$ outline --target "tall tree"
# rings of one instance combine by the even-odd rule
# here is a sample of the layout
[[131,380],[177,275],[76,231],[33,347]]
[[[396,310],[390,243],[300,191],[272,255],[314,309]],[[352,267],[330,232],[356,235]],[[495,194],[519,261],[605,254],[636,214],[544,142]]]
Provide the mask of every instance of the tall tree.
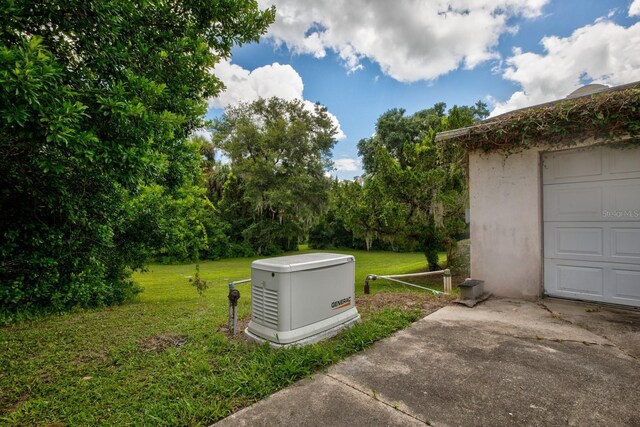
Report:
[[209,72],[221,58],[229,57],[233,45],[256,41],[274,19],[274,9],[260,11],[255,0],[223,0],[217,1],[53,0],[45,2],[3,1],[0,17],[0,310],[6,313],[42,306],[61,310],[74,305],[97,305],[123,301],[134,290],[128,277],[131,269],[143,265],[149,241],[130,227],[140,216],[136,196],[154,200],[164,194],[174,198],[197,179],[198,152],[186,141],[190,133],[201,126],[207,98],[218,94],[224,86]]
[[277,98],[269,98],[228,108],[220,119],[214,120],[212,142],[229,158],[234,176],[241,180],[243,190],[242,199],[252,207],[253,221],[243,233],[246,240],[251,243],[257,253],[269,253],[295,249],[299,241],[310,228],[326,206],[329,181],[324,175],[331,165],[330,154],[335,142],[336,128],[325,108],[318,104],[311,107],[299,100],[288,101]]
[[460,219],[464,205],[464,171],[459,161],[461,151],[456,147],[438,147],[435,142],[436,132],[466,126],[488,115],[485,103],[479,102],[473,107],[454,107],[447,113],[445,103],[437,103],[432,108],[423,110],[407,117],[403,109],[392,109],[381,115],[376,124],[376,133],[371,138],[363,139],[358,143],[359,152],[363,159],[363,166],[370,179],[378,182],[382,189],[381,195],[404,205],[406,227],[405,232],[412,234],[410,238],[421,240],[430,269],[438,269],[438,249],[444,244],[451,243],[451,235],[458,233],[464,225]]

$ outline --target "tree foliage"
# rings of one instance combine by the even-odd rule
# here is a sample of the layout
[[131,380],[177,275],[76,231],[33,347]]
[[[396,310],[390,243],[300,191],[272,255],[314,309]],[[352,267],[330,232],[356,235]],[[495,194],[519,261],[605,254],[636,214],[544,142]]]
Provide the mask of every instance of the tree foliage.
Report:
[[293,250],[325,209],[329,181],[324,175],[331,165],[330,154],[335,142],[336,129],[325,108],[317,104],[311,107],[299,100],[287,101],[276,97],[267,100],[263,99],[228,108],[222,117],[214,121],[212,143],[229,158],[231,171],[227,178],[220,203],[221,214],[233,222],[235,218],[250,218],[250,223],[243,223],[242,238],[259,254],[277,253],[283,250]]
[[374,234],[391,238],[404,235],[406,239],[420,242],[431,269],[437,268],[437,250],[443,247],[447,249],[453,244],[453,236],[464,231],[464,224],[461,218],[464,212],[465,180],[461,151],[457,146],[440,147],[435,144],[435,134],[440,131],[466,126],[488,115],[486,105],[480,102],[473,106],[453,107],[446,113],[446,104],[440,103],[409,116],[401,109],[392,109],[381,115],[376,124],[376,133],[370,138],[362,139],[357,146],[362,157],[366,176],[362,190],[364,195],[371,194],[365,204],[372,215],[378,219]]
[[[136,291],[128,278],[130,270],[142,266],[152,246],[172,247],[179,252],[188,252],[182,241],[194,242],[194,235],[174,236],[193,227],[169,216],[204,207],[202,198],[192,191],[199,179],[197,151],[187,141],[188,135],[201,126],[207,98],[216,95],[223,86],[209,71],[234,45],[257,40],[274,18],[274,10],[260,11],[255,1],[148,1],[56,0],[45,2],[19,2],[4,0],[0,17],[0,236],[0,307],[4,313],[48,307],[59,311],[76,305],[91,306],[123,301]],[[144,224],[148,234],[132,224]]]
[[343,213],[338,204],[337,200],[343,184],[336,180],[332,184],[329,194],[328,208],[324,214],[320,216],[317,223],[312,227],[309,233],[309,246],[315,249],[356,248],[360,246],[352,231],[345,222],[343,218]]

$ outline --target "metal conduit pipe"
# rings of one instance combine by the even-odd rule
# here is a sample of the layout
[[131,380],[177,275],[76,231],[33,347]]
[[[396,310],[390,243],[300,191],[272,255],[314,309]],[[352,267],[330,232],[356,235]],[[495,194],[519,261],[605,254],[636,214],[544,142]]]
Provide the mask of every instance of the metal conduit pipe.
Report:
[[228,325],[228,329],[234,336],[237,332],[237,304],[240,297],[240,291],[235,288],[236,285],[249,282],[252,280],[250,279],[242,279],[244,280],[234,281],[229,283],[229,289],[228,298],[229,302]]
[[370,288],[369,281],[377,280],[377,276],[375,275],[367,275],[365,278],[364,293],[366,294],[370,294]]

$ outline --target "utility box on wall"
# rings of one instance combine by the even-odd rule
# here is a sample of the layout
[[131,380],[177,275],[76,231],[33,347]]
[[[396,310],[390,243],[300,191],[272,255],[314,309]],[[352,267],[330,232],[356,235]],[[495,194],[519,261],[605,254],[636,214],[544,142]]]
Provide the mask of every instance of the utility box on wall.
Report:
[[273,347],[308,344],[335,335],[343,328],[352,325],[360,320],[360,316],[355,306],[355,261],[354,256],[328,253],[312,253],[259,260],[253,261],[251,276],[252,319],[244,332],[251,338],[259,342],[268,341]]

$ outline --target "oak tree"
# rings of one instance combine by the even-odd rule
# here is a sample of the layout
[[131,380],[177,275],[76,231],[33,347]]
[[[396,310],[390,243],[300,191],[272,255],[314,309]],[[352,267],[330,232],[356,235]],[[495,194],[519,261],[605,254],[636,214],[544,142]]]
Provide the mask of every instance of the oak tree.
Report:
[[285,250],[294,250],[299,242],[326,208],[330,181],[324,176],[331,166],[331,150],[335,144],[336,127],[324,106],[317,104],[313,105],[296,99],[289,101],[277,98],[269,98],[229,107],[220,118],[214,121],[212,142],[229,159],[234,178],[240,181],[242,202],[250,206],[252,221],[243,232],[243,237],[258,254],[275,253]]

